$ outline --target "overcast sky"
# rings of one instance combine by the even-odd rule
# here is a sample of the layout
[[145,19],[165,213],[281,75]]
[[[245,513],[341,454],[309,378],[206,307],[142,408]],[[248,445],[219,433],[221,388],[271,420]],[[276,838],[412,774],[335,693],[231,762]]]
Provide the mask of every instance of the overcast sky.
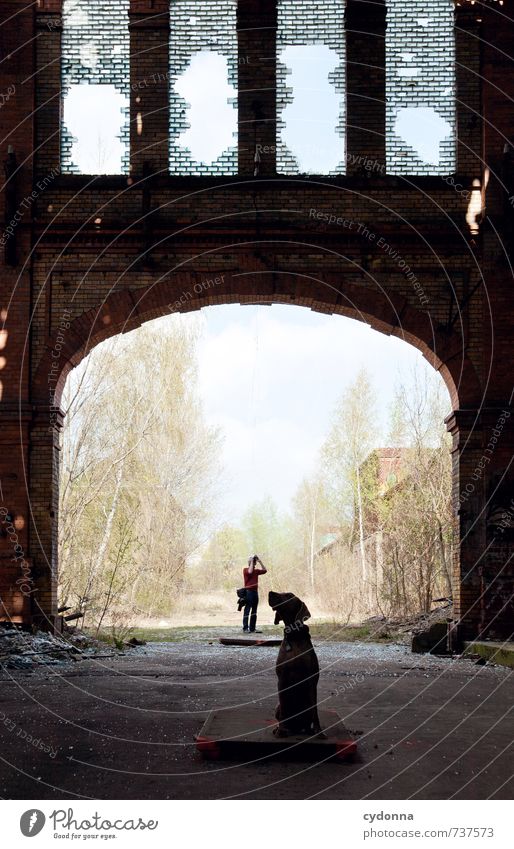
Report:
[[224,460],[228,484],[220,511],[228,521],[235,521],[252,502],[271,495],[281,508],[286,509],[299,483],[313,468],[319,449],[326,435],[337,400],[354,379],[359,368],[365,366],[376,384],[383,424],[387,427],[387,409],[399,381],[412,382],[413,369],[434,373],[418,351],[406,342],[377,332],[360,322],[338,316],[325,316],[300,307],[276,305],[270,307],[238,306],[209,307],[202,311],[203,336],[199,350],[200,389],[209,423],[220,425],[225,435]]

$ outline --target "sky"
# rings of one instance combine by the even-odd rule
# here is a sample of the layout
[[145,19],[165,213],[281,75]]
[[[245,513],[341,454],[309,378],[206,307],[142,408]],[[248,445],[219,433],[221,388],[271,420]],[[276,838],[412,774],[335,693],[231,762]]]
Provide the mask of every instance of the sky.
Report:
[[[150,322],[159,334],[164,334],[178,323],[190,324],[197,340],[197,396],[201,404],[205,424],[220,430],[222,448],[219,458],[220,478],[216,487],[217,501],[211,516],[218,527],[227,524],[237,526],[249,507],[270,497],[282,513],[290,512],[292,500],[302,480],[318,469],[319,453],[328,434],[341,397],[354,382],[360,369],[365,369],[375,392],[378,420],[373,421],[379,434],[375,447],[389,446],[390,408],[399,387],[427,387],[431,393],[440,385],[447,402],[447,413],[451,411],[450,398],[442,379],[412,345],[396,337],[388,336],[355,319],[316,313],[304,307],[277,304],[272,306],[228,305],[209,306],[192,313],[168,315]],[[125,344],[140,330],[136,329],[123,336]]]
[[301,307],[281,305],[265,306],[244,306],[230,305],[209,307],[201,311],[202,337],[199,347],[199,386],[207,421],[222,428],[225,439],[222,459],[227,483],[220,512],[228,522],[236,522],[249,505],[270,495],[281,509],[286,510],[301,480],[314,468],[318,452],[327,434],[337,401],[362,367],[367,369],[376,386],[384,431],[388,423],[387,409],[400,380],[410,386],[415,369],[433,376],[434,372],[416,348],[403,341],[380,333],[361,322],[339,316],[326,316]]

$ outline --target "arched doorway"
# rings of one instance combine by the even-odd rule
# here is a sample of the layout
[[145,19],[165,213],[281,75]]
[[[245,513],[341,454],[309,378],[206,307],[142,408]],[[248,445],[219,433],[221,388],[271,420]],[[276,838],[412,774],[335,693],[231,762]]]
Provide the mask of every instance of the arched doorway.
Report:
[[[308,307],[316,311],[344,315],[367,323],[380,332],[396,336],[418,348],[444,379],[451,399],[454,415],[449,423],[454,439],[453,465],[456,547],[454,573],[456,613],[466,627],[473,628],[477,620],[475,606],[467,601],[478,592],[476,570],[466,568],[471,560],[476,560],[476,523],[471,537],[463,527],[458,515],[462,465],[475,462],[466,441],[475,421],[473,416],[466,418],[462,411],[463,406],[473,407],[478,397],[478,382],[472,366],[457,344],[433,327],[429,316],[407,303],[407,299],[346,282],[343,295],[336,275],[324,275],[323,280],[295,273],[270,273],[259,267],[231,274],[219,267],[207,276],[179,273],[171,279],[154,281],[145,287],[114,292],[103,303],[70,321],[64,321],[48,341],[34,380],[35,413],[33,422],[29,493],[31,509],[32,544],[31,548],[37,585],[36,617],[52,622],[56,604],[59,436],[60,423],[59,400],[67,374],[100,341],[134,328],[149,320],[175,312],[187,312],[215,303],[263,304],[284,303]],[[53,376],[55,391],[52,404],[48,404],[48,374]]]

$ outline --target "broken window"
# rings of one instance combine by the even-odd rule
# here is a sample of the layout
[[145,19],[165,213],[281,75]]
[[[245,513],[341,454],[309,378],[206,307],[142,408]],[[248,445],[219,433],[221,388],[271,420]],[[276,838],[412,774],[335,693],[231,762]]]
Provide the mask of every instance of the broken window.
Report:
[[386,52],[386,155],[387,171],[392,174],[429,175],[445,175],[455,171],[456,146],[454,0],[446,0],[388,0],[387,7]]
[[278,9],[277,54],[277,172],[284,174],[321,174],[336,175],[345,173],[345,57],[344,0],[327,0],[322,4],[317,0],[279,0]]
[[237,101],[238,53],[236,20],[237,0],[219,0],[215,3],[200,3],[193,0],[171,0],[170,26],[170,171],[175,174],[196,175],[236,175],[238,164],[237,137]]
[[71,173],[106,174],[128,173],[129,161],[129,102],[130,86],[128,18],[129,0],[63,0],[62,64],[63,120],[61,135],[61,149],[62,171]]

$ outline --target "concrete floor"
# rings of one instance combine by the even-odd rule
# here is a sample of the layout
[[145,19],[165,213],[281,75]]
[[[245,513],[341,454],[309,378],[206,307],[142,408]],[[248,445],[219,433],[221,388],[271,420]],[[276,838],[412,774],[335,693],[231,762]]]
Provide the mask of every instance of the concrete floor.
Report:
[[205,641],[154,644],[122,658],[48,667],[34,672],[2,672],[1,677],[0,726],[0,795],[12,799],[91,798],[110,799],[328,798],[423,799],[509,799],[513,796],[512,755],[514,684],[512,670],[475,664],[472,660],[413,655],[404,647],[367,644],[317,643],[321,669],[319,698],[324,707],[336,708],[359,739],[360,758],[353,764],[203,762],[196,752],[193,739],[211,708],[260,701],[268,707],[276,703],[275,648],[230,648]]

